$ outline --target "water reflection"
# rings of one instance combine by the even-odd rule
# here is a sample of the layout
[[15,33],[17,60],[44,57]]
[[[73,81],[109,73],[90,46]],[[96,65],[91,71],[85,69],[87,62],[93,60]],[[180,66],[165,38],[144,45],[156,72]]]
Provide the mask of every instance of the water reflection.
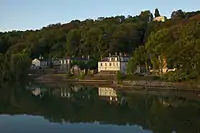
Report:
[[118,101],[116,89],[115,91],[114,88],[108,87],[98,87],[98,95],[101,97],[109,98],[110,101]]
[[58,123],[97,123],[101,124],[126,125],[139,125],[144,130],[150,130],[156,133],[172,133],[173,131],[177,133],[196,133],[200,132],[200,100],[194,99],[188,99],[184,97],[170,96],[145,95],[132,93],[128,94],[117,91],[113,88],[100,86],[101,87],[96,87],[84,85],[76,85],[70,84],[63,87],[53,87],[40,85],[30,86],[25,89],[15,87],[11,87],[3,89],[0,89],[0,114],[22,114],[42,116],[48,121]]

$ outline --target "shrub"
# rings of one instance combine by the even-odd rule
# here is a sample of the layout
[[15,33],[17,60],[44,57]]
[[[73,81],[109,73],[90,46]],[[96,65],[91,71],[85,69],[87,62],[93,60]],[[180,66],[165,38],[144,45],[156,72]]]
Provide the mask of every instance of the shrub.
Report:
[[123,74],[119,71],[118,71],[116,75],[117,82],[119,82],[123,80],[124,78]]
[[163,77],[166,81],[175,82],[179,82],[188,80],[193,79],[194,79],[198,78],[198,74],[199,76],[198,72],[194,71],[188,72],[181,70],[183,71],[178,70],[180,71],[170,72],[166,73]]
[[67,77],[72,77],[73,75],[70,71],[67,73]]

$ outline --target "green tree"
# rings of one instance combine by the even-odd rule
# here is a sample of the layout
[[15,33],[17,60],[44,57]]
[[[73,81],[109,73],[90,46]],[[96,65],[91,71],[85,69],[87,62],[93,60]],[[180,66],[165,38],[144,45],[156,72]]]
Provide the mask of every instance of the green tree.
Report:
[[139,46],[134,52],[133,56],[129,62],[128,63],[128,73],[132,73],[133,74],[136,70],[137,66],[145,66],[148,71],[148,62],[149,56],[145,47],[143,46]]
[[123,79],[123,74],[119,71],[117,71],[116,77],[117,83],[120,83]]
[[154,15],[155,17],[159,17],[160,15],[159,11],[156,7]]

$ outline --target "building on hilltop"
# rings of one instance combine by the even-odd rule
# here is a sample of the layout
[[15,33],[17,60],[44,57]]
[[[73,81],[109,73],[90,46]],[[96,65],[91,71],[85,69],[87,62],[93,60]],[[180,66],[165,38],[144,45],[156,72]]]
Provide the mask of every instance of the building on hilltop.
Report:
[[130,57],[125,55],[120,54],[120,55],[111,56],[111,55],[110,53],[109,57],[106,57],[102,59],[102,60],[98,62],[98,72],[115,72],[119,71],[124,74],[128,73],[127,72],[127,66],[128,62],[130,59]]
[[152,20],[155,21],[160,22],[164,22],[168,19],[164,16],[158,16],[160,17],[156,17]]

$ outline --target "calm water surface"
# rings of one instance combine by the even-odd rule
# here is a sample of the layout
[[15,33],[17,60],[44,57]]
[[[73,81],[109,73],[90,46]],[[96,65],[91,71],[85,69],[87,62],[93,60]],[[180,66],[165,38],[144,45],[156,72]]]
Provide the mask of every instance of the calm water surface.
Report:
[[0,133],[200,133],[200,98],[196,95],[189,96],[181,95],[161,95],[154,93],[126,93],[122,91],[117,91],[113,88],[103,86],[95,87],[83,85],[74,85],[71,84],[60,87],[52,87],[45,85],[38,85],[20,86],[14,85],[5,87],[0,89]]

